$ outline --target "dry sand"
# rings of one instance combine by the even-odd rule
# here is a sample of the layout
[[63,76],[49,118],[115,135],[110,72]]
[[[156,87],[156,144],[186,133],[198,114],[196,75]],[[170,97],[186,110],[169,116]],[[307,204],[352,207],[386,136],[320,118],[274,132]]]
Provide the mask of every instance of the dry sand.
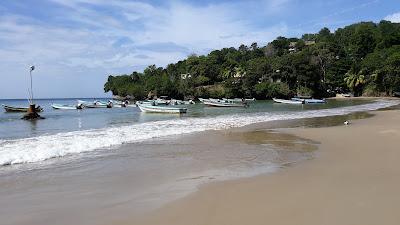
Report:
[[320,142],[320,147],[316,158],[282,170],[277,173],[232,181],[215,183],[203,186],[199,191],[183,199],[171,203],[160,209],[130,221],[126,224],[215,225],[255,224],[288,225],[373,225],[381,224],[388,225],[400,225],[400,110],[375,112],[376,116],[368,119],[353,121],[350,126],[340,126],[324,128],[300,128],[285,130],[298,136]]

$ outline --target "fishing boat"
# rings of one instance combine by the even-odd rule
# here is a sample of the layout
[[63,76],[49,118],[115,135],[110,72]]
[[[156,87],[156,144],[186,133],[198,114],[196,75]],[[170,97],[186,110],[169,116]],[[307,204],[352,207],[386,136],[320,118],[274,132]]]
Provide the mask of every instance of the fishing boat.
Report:
[[[12,106],[4,105],[4,104],[2,105],[6,112],[28,112],[29,107],[20,107]],[[37,106],[36,109],[37,112],[42,112],[43,110],[44,109],[39,106]]]
[[82,104],[85,108],[111,108],[113,107],[113,103],[111,101],[107,102],[102,102],[97,100],[93,102],[89,102],[80,100],[78,100],[78,104]]
[[169,103],[171,105],[181,105],[185,104],[185,102],[181,100],[173,99],[171,99]]
[[297,101],[291,100],[281,99],[273,98],[273,101],[277,103],[289,104],[293,104],[298,105],[304,104],[304,101]]
[[195,101],[194,101],[190,99],[191,100],[185,101],[182,102],[186,105],[192,104],[196,104]]
[[297,101],[304,101],[305,104],[322,104],[326,103],[326,100],[324,99],[315,99],[313,98],[307,99],[296,97],[294,98],[293,98],[290,100]]
[[226,100],[214,99],[207,99],[209,100],[204,100],[203,103],[208,106],[219,107],[247,107],[248,105],[244,102],[235,102]]
[[53,104],[51,105],[53,109],[62,110],[70,110],[83,109],[83,105],[80,104],[76,105],[67,105],[57,104]]
[[110,100],[109,103],[111,102],[112,103],[112,107],[117,108],[123,108],[128,107],[128,106],[130,102],[127,100],[124,101]]
[[249,99],[237,98],[230,99],[224,98],[221,99],[223,100],[235,102],[253,102],[257,100],[254,98]]
[[167,106],[157,106],[149,104],[139,104],[141,103],[137,104],[137,105],[142,112],[157,113],[168,113],[177,114],[186,113],[188,108],[165,107]]

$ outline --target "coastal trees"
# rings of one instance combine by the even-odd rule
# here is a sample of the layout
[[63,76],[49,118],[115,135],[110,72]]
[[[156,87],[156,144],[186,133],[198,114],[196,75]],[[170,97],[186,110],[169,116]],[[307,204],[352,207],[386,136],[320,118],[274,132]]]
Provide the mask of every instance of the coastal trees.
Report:
[[144,69],[142,73],[136,71],[128,75],[110,75],[104,86],[104,91],[123,96],[129,95],[138,98],[145,98],[150,93],[154,95],[165,95],[178,98],[191,97],[256,97],[261,99],[274,97],[288,97],[296,94],[311,95],[318,97],[323,97],[340,92],[352,91],[357,95],[391,95],[400,89],[400,24],[387,21],[382,21],[376,24],[372,22],[363,22],[340,28],[333,33],[327,28],[323,28],[316,34],[305,34],[300,38],[278,37],[264,47],[255,42],[248,46],[243,44],[236,48],[231,47],[212,51],[207,55],[190,54],[186,59],[168,65],[164,68],[151,65]]

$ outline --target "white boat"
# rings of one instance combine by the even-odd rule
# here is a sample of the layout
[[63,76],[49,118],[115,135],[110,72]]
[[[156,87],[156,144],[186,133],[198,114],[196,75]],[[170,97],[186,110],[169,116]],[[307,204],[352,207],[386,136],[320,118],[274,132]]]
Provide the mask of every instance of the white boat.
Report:
[[78,104],[82,104],[85,108],[112,108],[113,104],[110,100],[108,103],[99,101],[98,100],[91,103],[91,102],[84,101],[80,100],[78,100]]
[[249,99],[235,98],[231,99],[223,98],[221,99],[224,100],[235,102],[254,102],[256,99],[255,98]]
[[181,100],[171,99],[169,102],[170,105],[180,105],[185,104],[184,101]]
[[247,107],[248,105],[246,103],[229,101],[228,100],[212,99],[207,99],[209,100],[204,100],[203,103],[208,106],[221,107]]
[[290,100],[297,101],[304,101],[305,104],[322,104],[326,103],[326,100],[324,99],[316,99],[312,98],[308,99],[298,98],[293,98]]
[[190,99],[190,100],[187,101],[183,101],[183,104],[189,105],[190,104],[196,104],[195,101],[194,101]]
[[177,114],[186,113],[188,109],[184,108],[179,108],[162,106],[158,106],[147,104],[139,104],[141,103],[137,104],[137,105],[142,112],[157,113],[170,113]]
[[125,100],[127,101],[125,101],[112,100],[109,102],[112,102],[112,107],[119,108],[123,108],[127,107],[128,104],[129,106],[129,101]]
[[203,98],[198,98],[199,101],[203,103],[205,100],[208,100]]
[[82,105],[67,105],[57,104],[53,104],[51,105],[53,109],[62,110],[72,110],[81,109],[83,108]]
[[304,104],[304,101],[299,101],[289,100],[281,99],[273,98],[273,101],[277,103],[290,104],[295,104],[299,105]]

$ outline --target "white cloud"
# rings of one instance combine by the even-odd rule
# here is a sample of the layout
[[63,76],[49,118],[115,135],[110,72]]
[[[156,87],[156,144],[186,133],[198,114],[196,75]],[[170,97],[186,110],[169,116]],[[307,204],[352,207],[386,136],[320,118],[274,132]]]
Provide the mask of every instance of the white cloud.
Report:
[[[258,5],[245,2],[235,3],[218,3],[194,6],[180,1],[172,1],[161,6],[157,6],[142,2],[130,2],[118,0],[111,1],[103,0],[50,0],[57,9],[57,14],[50,22],[27,16],[9,13],[0,15],[0,67],[15,72],[0,73],[2,77],[6,76],[10,79],[24,70],[17,70],[12,68],[24,68],[28,65],[35,64],[41,69],[40,73],[47,77],[56,77],[69,76],[73,78],[79,75],[98,73],[99,80],[111,73],[130,73],[134,69],[143,69],[146,65],[154,64],[161,66],[183,59],[190,53],[205,54],[211,49],[217,49],[225,47],[236,47],[243,43],[248,45],[255,41],[264,44],[277,36],[286,34],[288,29],[284,22],[262,27],[250,21],[258,13],[276,13],[290,0],[273,0],[263,1],[264,5],[269,10],[259,10]],[[124,40],[120,44],[116,44],[120,40]]]
[[398,12],[393,14],[392,14],[385,17],[384,19],[388,21],[390,21],[396,23],[400,23],[400,12]]

